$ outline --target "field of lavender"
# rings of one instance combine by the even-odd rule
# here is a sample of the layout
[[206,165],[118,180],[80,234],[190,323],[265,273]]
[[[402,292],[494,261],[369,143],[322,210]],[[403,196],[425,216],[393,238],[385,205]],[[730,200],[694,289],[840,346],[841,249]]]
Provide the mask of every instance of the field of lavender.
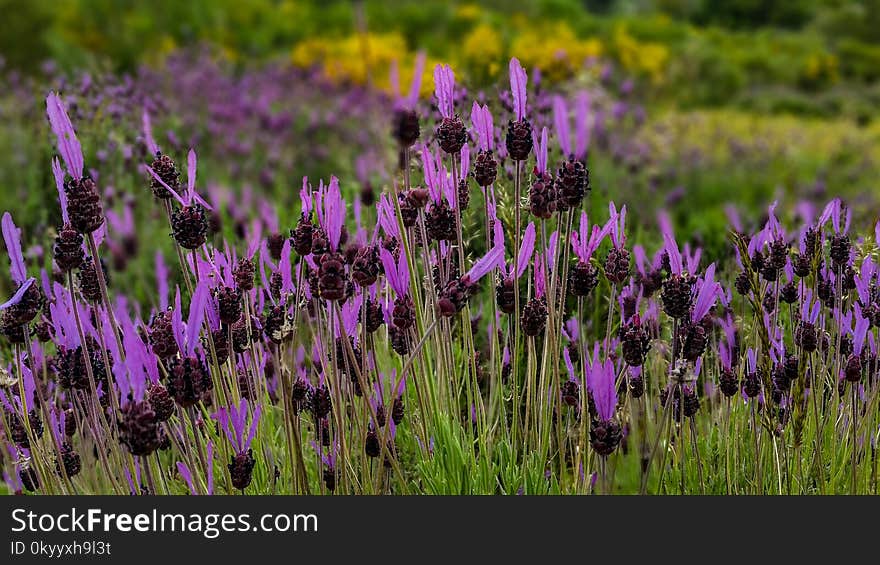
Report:
[[626,71],[592,57],[573,75],[551,80],[514,57],[497,79],[468,83],[449,65],[419,54],[390,61],[386,86],[276,60],[239,66],[205,47],[174,51],[162,64],[124,73],[98,67],[74,73],[47,63],[36,75],[5,69],[0,97],[0,205],[8,271],[0,277],[0,455],[6,492],[24,494],[876,494],[878,484],[880,275],[875,187],[879,143],[874,132],[842,122],[746,116],[740,113],[651,112]]

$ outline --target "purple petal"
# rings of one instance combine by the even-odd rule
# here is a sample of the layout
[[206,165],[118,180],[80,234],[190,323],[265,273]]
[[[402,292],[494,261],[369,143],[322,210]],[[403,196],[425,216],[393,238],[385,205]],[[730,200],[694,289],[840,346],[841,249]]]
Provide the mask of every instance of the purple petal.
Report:
[[192,198],[192,196],[195,192],[196,177],[197,169],[197,157],[195,151],[191,148],[188,153],[187,164],[187,168],[188,198]]
[[338,180],[334,175],[331,179],[328,189],[324,197],[324,208],[327,234],[333,250],[338,249],[339,242],[341,238],[342,226],[344,221],[345,211],[345,203],[341,196]]
[[177,462],[176,466],[181,477],[187,485],[192,495],[198,495],[194,487],[193,479],[192,474],[190,470],[186,464],[182,462]]
[[529,261],[533,253],[536,239],[536,231],[534,222],[530,222],[525,231],[523,237],[517,258],[516,271],[515,275],[517,279],[520,278],[528,267]]
[[22,299],[29,288],[33,285],[36,280],[35,278],[28,278],[19,288],[13,296],[3,304],[0,304],[0,310],[4,310],[19,303]]
[[575,120],[576,138],[575,157],[579,159],[586,158],[590,142],[589,111],[590,104],[589,95],[586,91],[582,91],[575,99]]
[[393,256],[388,250],[383,247],[379,249],[380,255],[380,259],[383,265],[385,275],[389,285],[400,298],[404,293],[398,276],[396,264]]
[[526,113],[526,104],[527,96],[526,92],[527,78],[526,73],[517,58],[512,58],[509,63],[510,85],[513,101],[514,111],[517,121],[524,120]]
[[148,150],[151,155],[156,155],[160,150],[153,136],[152,126],[149,114],[145,107],[142,114],[142,123],[145,142]]
[[26,268],[21,248],[21,235],[20,231],[16,226],[9,212],[5,212],[2,217],[2,232],[9,258],[11,263],[10,270],[10,274],[13,281],[20,285],[24,283],[27,278]]
[[261,415],[261,405],[257,405],[254,412],[249,433],[243,447],[245,450],[249,449],[255,436]]
[[454,74],[451,68],[447,65],[441,65],[439,64],[435,66],[434,74],[435,90],[435,96],[437,100],[438,109],[444,118],[451,118],[454,114],[453,104]]
[[281,290],[282,294],[287,295],[292,294],[295,290],[292,274],[292,266],[290,258],[291,254],[291,241],[288,237],[283,245],[280,259],[278,267],[282,277],[282,283]]
[[311,188],[308,182],[308,177],[303,176],[302,188],[300,191],[300,197],[302,209],[302,214],[307,216],[310,214],[313,207],[312,194]]
[[52,168],[57,190],[59,195],[59,201],[62,217],[64,224],[69,224],[69,217],[67,209],[67,198],[64,186],[65,174],[57,157],[54,157],[52,161]]
[[214,495],[214,482],[213,459],[214,446],[213,441],[209,440],[207,444],[207,491],[208,495]]
[[563,348],[563,356],[564,360],[569,376],[571,380],[575,380],[575,372],[571,358],[570,353],[568,348]]
[[199,341],[198,337],[205,315],[206,306],[210,296],[210,289],[206,281],[200,281],[195,291],[190,305],[190,309],[186,329],[187,342],[186,347],[186,352],[187,356],[192,356]]
[[169,284],[168,285],[169,275],[169,271],[161,251],[157,250],[155,257],[155,265],[157,284],[157,291],[159,295],[159,307],[160,311],[167,310],[168,306]]
[[183,206],[187,206],[188,202],[183,198],[173,189],[163,181],[157,173],[148,165],[143,165],[146,169],[154,179],[158,181],[165,189],[169,191],[176,200]]
[[480,259],[474,263],[467,275],[472,283],[476,282],[493,269],[498,266],[499,262],[503,262],[504,258],[504,250],[502,246],[495,245]]
[[414,108],[418,100],[421,87],[422,76],[424,72],[426,59],[426,55],[424,51],[419,51],[416,56],[415,61],[412,80],[410,90],[405,100],[406,107],[410,109]]
[[568,110],[563,96],[556,95],[553,99],[553,110],[554,124],[556,131],[556,135],[564,158],[572,154],[571,147]]
[[536,168],[539,173],[545,173],[547,170],[548,154],[548,131],[547,127],[543,127],[541,134],[540,139],[535,139]]
[[78,140],[74,129],[60,97],[52,91],[46,99],[47,113],[52,130],[56,137],[59,152],[67,167],[68,173],[77,180],[83,177],[84,161],[81,146]]

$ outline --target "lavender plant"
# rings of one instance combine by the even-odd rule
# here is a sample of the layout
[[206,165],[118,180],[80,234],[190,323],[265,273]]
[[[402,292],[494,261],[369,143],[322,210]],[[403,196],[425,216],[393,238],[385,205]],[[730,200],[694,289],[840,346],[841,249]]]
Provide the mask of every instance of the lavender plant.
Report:
[[[162,105],[133,109],[141,131],[140,166],[131,170],[176,254],[175,268],[138,236],[144,216],[99,187],[102,163],[90,170],[64,95],[50,93],[45,103],[59,158],[52,159],[60,219],[48,263],[24,257],[21,234],[8,211],[1,221],[14,290],[1,308],[3,477],[12,492],[149,494],[658,493],[876,493],[878,421],[877,329],[880,311],[875,253],[880,224],[866,237],[851,231],[850,209],[838,198],[800,227],[784,226],[773,204],[762,227],[749,234],[738,220],[729,235],[730,253],[707,263],[701,247],[675,233],[668,215],[633,220],[632,203],[608,201],[592,210],[592,143],[605,137],[600,105],[586,92],[529,94],[527,73],[516,59],[510,61],[510,91],[497,100],[468,100],[448,65],[434,70],[436,114],[418,99],[421,58],[408,96],[397,95],[385,114],[392,130],[382,150],[400,157],[377,198],[364,198],[370,159],[360,159],[351,177],[297,178],[298,204],[285,214],[269,201],[252,206],[245,193],[223,196],[197,173],[196,151],[182,143],[157,144],[152,121],[170,111]],[[145,301],[110,283],[108,263],[123,271],[131,255],[145,251],[153,258],[155,280]],[[187,153],[186,185],[176,164]],[[235,230],[217,229],[234,215]],[[471,128],[459,116],[469,107]]]

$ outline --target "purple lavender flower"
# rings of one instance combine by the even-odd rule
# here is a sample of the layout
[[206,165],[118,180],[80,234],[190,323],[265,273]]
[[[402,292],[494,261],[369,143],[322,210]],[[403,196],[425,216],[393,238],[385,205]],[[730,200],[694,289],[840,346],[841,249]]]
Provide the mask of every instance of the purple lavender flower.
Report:
[[611,235],[612,248],[606,257],[604,267],[606,278],[614,284],[621,284],[629,279],[630,269],[630,252],[625,248],[626,238],[625,228],[626,206],[623,206],[619,214],[613,202],[609,202],[609,219],[605,231]]
[[60,96],[52,92],[46,99],[47,112],[51,127],[56,137],[59,152],[67,168],[68,174],[75,180],[83,178],[84,160],[81,146]]
[[509,63],[510,89],[513,99],[513,108],[516,121],[522,122],[525,119],[527,98],[526,87],[528,79],[527,74],[517,58],[512,58]]
[[514,161],[522,161],[526,160],[533,147],[532,127],[526,118],[526,109],[527,95],[526,87],[528,78],[524,69],[516,58],[512,58],[509,65],[510,81],[510,89],[513,101],[513,107],[515,120],[509,120],[506,141],[507,152]]
[[531,213],[540,219],[549,219],[556,210],[558,203],[552,177],[547,169],[548,151],[548,131],[545,126],[542,130],[540,139],[535,135],[533,141],[536,154],[536,165],[534,169],[534,178],[529,191],[529,204]]
[[461,148],[467,141],[467,131],[463,121],[454,113],[454,96],[455,76],[451,68],[447,65],[437,65],[434,71],[435,93],[438,109],[441,115],[442,119],[436,130],[436,136],[441,149],[448,154],[456,154],[460,152]]
[[247,399],[242,399],[238,407],[234,405],[227,407],[222,407],[212,416],[219,424],[235,451],[228,466],[232,484],[235,488],[243,490],[250,485],[254,468],[256,463],[251,447],[261,415],[261,406],[257,404],[252,415],[249,429],[247,423],[249,406]]
[[568,288],[571,294],[576,297],[588,296],[598,284],[598,269],[591,264],[592,256],[608,233],[610,227],[608,223],[603,227],[594,224],[591,230],[587,213],[582,211],[578,230],[572,232],[570,240],[573,251],[579,262],[572,266],[569,272]]
[[[534,249],[536,238],[536,230],[533,222],[530,222],[524,232],[521,242],[520,248],[517,253],[516,266],[516,272],[514,272],[514,265],[505,265],[503,257],[499,262],[502,279],[496,287],[496,300],[500,310],[508,315],[514,313],[515,307],[515,281],[521,277],[528,268]],[[493,229],[495,246],[504,246],[505,241],[503,227],[495,215],[495,206],[490,202],[490,218],[493,223]]]
[[614,364],[610,359],[601,360],[598,342],[594,348],[593,358],[587,366],[586,377],[587,385],[590,391],[596,411],[597,419],[591,424],[590,437],[592,448],[602,456],[610,455],[617,447],[621,438],[621,429],[615,418],[617,395],[615,383],[616,375]]

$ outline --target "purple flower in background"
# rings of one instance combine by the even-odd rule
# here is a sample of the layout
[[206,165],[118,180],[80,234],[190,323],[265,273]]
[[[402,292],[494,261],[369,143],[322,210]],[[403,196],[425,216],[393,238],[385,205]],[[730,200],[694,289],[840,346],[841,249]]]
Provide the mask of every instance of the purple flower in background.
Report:
[[408,148],[417,142],[420,135],[419,117],[416,111],[416,105],[418,101],[425,61],[425,54],[421,51],[416,57],[411,86],[407,96],[401,96],[400,91],[398,62],[394,61],[391,68],[391,82],[394,95],[394,107],[393,130],[394,136],[401,148]]
[[590,143],[590,130],[591,126],[590,109],[590,99],[589,94],[585,91],[581,91],[575,98],[575,151],[574,155],[575,159],[582,161],[586,159]]
[[553,97],[553,115],[554,125],[556,132],[556,137],[563,155],[567,157],[574,155],[571,146],[571,137],[570,133],[568,108],[564,98],[558,94]]
[[142,113],[142,126],[144,137],[144,141],[148,151],[152,156],[161,153],[160,149],[154,138],[153,133],[152,125],[149,114],[145,106]]
[[395,110],[413,110],[418,102],[421,85],[422,76],[425,67],[426,57],[425,52],[421,51],[416,55],[413,70],[413,76],[408,93],[404,96],[401,92],[398,60],[392,61],[390,80],[394,101]]

